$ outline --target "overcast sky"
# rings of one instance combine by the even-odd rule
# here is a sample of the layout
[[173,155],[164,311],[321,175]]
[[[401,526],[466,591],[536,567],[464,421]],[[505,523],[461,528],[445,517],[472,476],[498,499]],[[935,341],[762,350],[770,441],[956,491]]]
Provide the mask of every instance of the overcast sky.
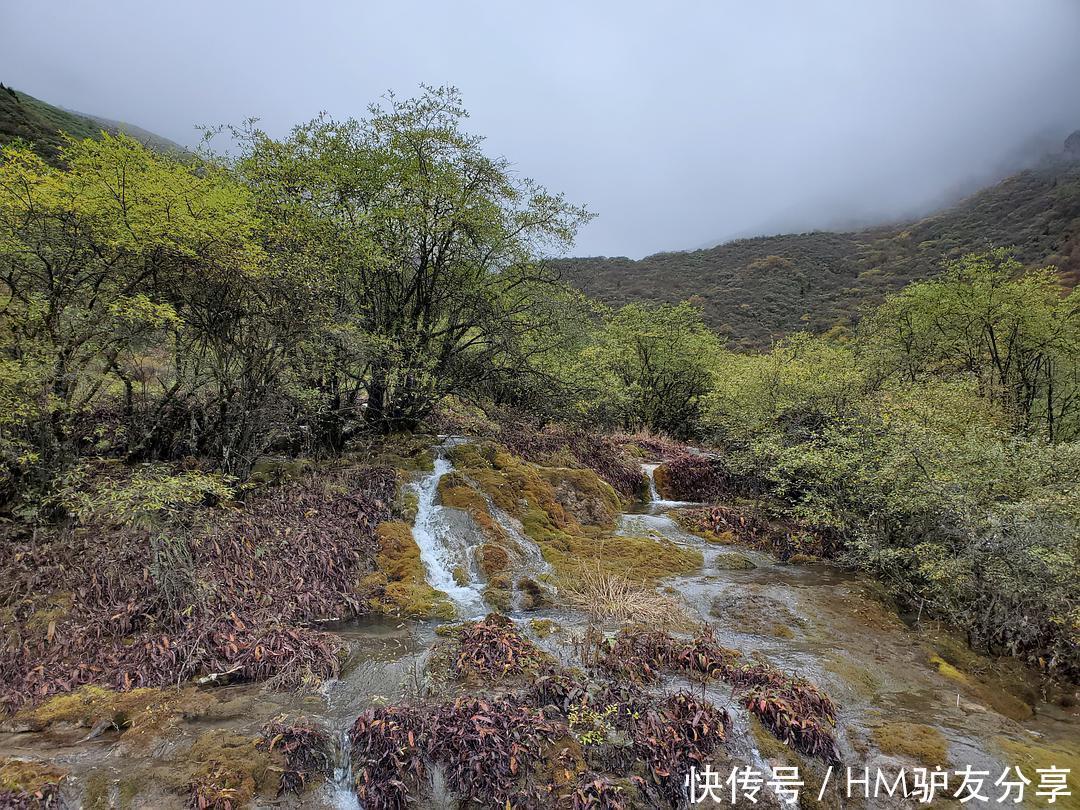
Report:
[[574,253],[639,256],[658,251],[699,247],[731,236],[895,218],[926,209],[1006,170],[1040,137],[1059,141],[1080,122],[1080,0],[733,0],[729,2],[441,1],[330,2],[195,0],[185,2],[0,0],[0,80],[54,104],[131,122],[187,145],[199,140],[194,126],[257,117],[273,135],[324,110],[338,117],[358,116],[387,89],[409,95],[421,82],[457,85],[463,93],[472,131],[487,136],[489,152],[507,157],[524,173],[600,215],[581,233]]

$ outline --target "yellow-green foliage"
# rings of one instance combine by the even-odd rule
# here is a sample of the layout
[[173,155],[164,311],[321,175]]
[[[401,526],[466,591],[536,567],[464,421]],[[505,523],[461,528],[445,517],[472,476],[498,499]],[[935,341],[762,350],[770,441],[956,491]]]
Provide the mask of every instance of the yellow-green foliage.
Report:
[[497,506],[520,520],[525,534],[538,545],[545,559],[559,576],[574,575],[584,564],[594,568],[597,564],[606,572],[649,581],[698,569],[702,564],[702,555],[698,551],[681,547],[661,538],[630,537],[614,536],[594,526],[583,526],[561,503],[551,482],[590,481],[585,497],[594,497],[617,511],[617,495],[588,471],[574,471],[569,477],[564,470],[550,470],[525,462],[493,442],[458,446],[453,452],[453,460],[464,476],[475,482]]
[[0,761],[0,790],[26,793],[31,795],[52,785],[57,785],[65,777],[65,772],[50,763],[34,760],[27,760],[12,758],[8,758]]
[[947,742],[937,729],[929,725],[905,722],[887,722],[874,729],[873,733],[875,742],[881,751],[887,754],[907,757],[929,768],[947,768],[949,764]]
[[381,523],[376,529],[376,537],[380,545],[376,557],[376,571],[362,580],[360,587],[373,593],[368,599],[369,608],[383,613],[410,616],[451,618],[454,614],[453,607],[444,594],[430,586],[426,580],[426,572],[410,528],[406,523],[395,521]]

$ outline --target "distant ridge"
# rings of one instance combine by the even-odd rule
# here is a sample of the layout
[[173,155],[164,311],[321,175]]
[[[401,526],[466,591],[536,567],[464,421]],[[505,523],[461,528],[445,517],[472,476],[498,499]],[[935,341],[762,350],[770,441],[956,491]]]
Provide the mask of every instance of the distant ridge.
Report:
[[702,250],[661,253],[635,261],[624,257],[573,258],[556,261],[568,280],[589,294],[616,306],[635,301],[678,301],[692,298],[702,306],[706,322],[730,338],[735,347],[760,348],[783,336],[801,330],[843,332],[853,327],[864,308],[907,283],[939,273],[942,261],[994,246],[1013,247],[1019,260],[1030,265],[1052,264],[1059,268],[1065,285],[1075,286],[1080,279],[1080,131],[1069,137],[1065,150],[929,216],[907,223],[843,232],[820,231],[739,239]]
[[78,138],[98,138],[103,130],[113,134],[122,132],[159,152],[182,154],[187,151],[180,145],[164,137],[127,123],[63,109],[21,92],[0,83],[0,146],[21,139],[31,144],[47,159],[55,159],[63,142],[62,132]]

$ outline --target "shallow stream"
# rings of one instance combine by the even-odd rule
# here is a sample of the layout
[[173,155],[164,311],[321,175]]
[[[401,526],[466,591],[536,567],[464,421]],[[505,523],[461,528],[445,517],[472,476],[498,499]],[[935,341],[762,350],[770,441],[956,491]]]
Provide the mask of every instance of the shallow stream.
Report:
[[[838,737],[845,765],[893,770],[912,763],[881,752],[880,729],[900,722],[936,727],[947,743],[948,761],[940,765],[954,769],[967,765],[997,773],[1014,762],[1016,746],[1075,750],[1080,732],[1077,710],[1035,700],[1032,716],[987,673],[960,681],[932,659],[936,649],[925,630],[908,627],[881,601],[873,584],[824,563],[787,564],[746,548],[711,544],[685,531],[664,513],[678,505],[654,499],[621,516],[618,533],[656,536],[700,550],[705,561],[700,571],[668,580],[665,586],[686,603],[688,610],[713,627],[722,643],[809,678],[839,702]],[[120,784],[135,780],[140,788],[133,807],[184,807],[184,799],[169,788],[170,759],[181,754],[197,736],[214,729],[255,736],[266,721],[280,714],[303,715],[318,722],[340,740],[357,715],[370,706],[396,702],[422,690],[424,662],[439,622],[367,618],[327,625],[349,643],[350,652],[339,679],[324,685],[317,694],[296,695],[249,684],[212,688],[212,708],[182,720],[157,739],[136,744],[112,731],[88,740],[85,727],[0,734],[0,755],[46,758],[71,771],[63,790],[70,806],[78,808],[88,780],[104,772],[116,803]],[[482,614],[483,606],[475,579],[462,583],[452,575],[455,568],[470,570],[469,547],[456,537],[436,502],[438,478],[452,468],[441,454],[434,471],[415,484],[419,502],[416,536],[431,583],[451,596],[463,618]],[[255,806],[357,808],[342,744],[335,779],[315,790]],[[572,655],[568,641],[586,627],[585,617],[564,608],[510,614],[528,628],[526,619],[549,618],[565,629],[537,643],[568,660]],[[729,708],[736,717],[735,740],[747,760],[764,764],[767,757],[747,731],[745,713],[733,705],[730,690],[721,683],[707,688],[710,699]],[[449,800],[437,791],[429,806],[449,806]]]

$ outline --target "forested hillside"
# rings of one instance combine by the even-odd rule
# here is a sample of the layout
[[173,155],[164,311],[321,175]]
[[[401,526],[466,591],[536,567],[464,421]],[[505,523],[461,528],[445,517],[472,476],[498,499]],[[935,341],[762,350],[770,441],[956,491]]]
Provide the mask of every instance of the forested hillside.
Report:
[[948,209],[913,223],[848,233],[817,232],[760,237],[733,241],[707,250],[660,253],[637,261],[618,257],[576,258],[558,263],[567,279],[589,294],[615,306],[636,301],[676,302],[692,298],[701,304],[706,322],[740,347],[759,348],[780,337],[803,329],[823,333],[835,328],[850,329],[868,305],[879,303],[887,293],[940,272],[942,262],[995,245],[1015,247],[1015,256],[1026,265],[1056,265],[1065,284],[1074,285],[1080,277],[1080,153],[1073,150],[1047,158],[1039,167],[1018,173]]

